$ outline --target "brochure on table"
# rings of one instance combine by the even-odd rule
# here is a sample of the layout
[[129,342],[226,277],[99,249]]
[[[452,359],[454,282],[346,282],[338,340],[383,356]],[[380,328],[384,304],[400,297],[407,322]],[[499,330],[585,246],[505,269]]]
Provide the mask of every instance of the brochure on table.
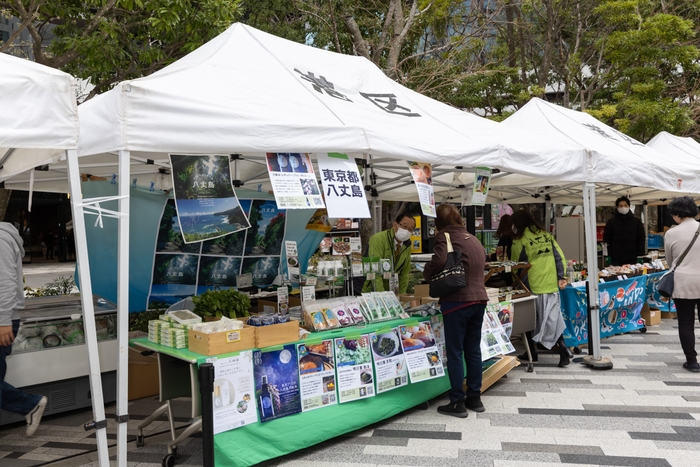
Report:
[[377,394],[392,390],[408,384],[408,372],[399,334],[398,328],[386,328],[374,333],[369,334],[374,362],[377,387]]
[[255,387],[261,423],[286,416],[301,412],[301,401],[299,383],[299,377],[296,345],[290,344],[282,346],[273,347],[269,350],[254,350],[253,355]]
[[218,359],[212,359],[215,373],[213,405],[214,435],[253,423],[258,420],[253,373],[252,357],[253,351],[241,351],[237,356]]
[[416,187],[422,212],[425,215],[431,217],[436,217],[436,210],[434,196],[434,191],[432,181],[432,171],[431,164],[427,163],[412,161],[407,161],[411,173]]
[[275,198],[280,209],[300,209],[323,208],[324,204],[309,155],[305,153],[266,153],[267,166]]
[[345,337],[334,339],[334,347],[337,369],[337,384],[340,403],[367,398],[375,396],[374,381],[369,335],[364,335],[349,335]]
[[353,213],[352,217],[359,218],[369,218],[370,214],[363,183],[357,165],[354,160],[344,154],[336,153],[325,154],[321,153],[316,155],[318,162],[329,217],[336,218],[348,217],[346,213]]
[[170,154],[175,202],[177,207],[177,217],[184,242],[193,243],[224,236],[251,226],[236,196],[230,176],[229,155],[180,155]]
[[332,338],[317,342],[312,341],[297,345],[297,349],[299,361],[299,375],[302,411],[304,412],[337,404],[336,391],[336,384],[335,363]]
[[430,322],[415,322],[415,324],[400,325],[398,328],[401,339],[401,343],[405,356],[411,383],[442,377],[445,374],[440,350],[437,346]]

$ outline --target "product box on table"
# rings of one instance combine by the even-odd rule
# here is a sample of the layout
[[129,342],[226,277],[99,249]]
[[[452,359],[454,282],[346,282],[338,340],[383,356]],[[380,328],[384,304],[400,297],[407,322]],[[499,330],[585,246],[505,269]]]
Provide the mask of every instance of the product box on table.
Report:
[[256,339],[255,327],[246,325],[241,329],[221,332],[208,334],[190,329],[188,337],[188,347],[190,351],[205,355],[215,355],[251,349],[256,347],[255,343]]
[[291,320],[288,322],[264,326],[252,327],[255,331],[255,348],[262,348],[299,341],[299,321],[295,320]]
[[420,300],[421,305],[423,305],[434,302],[438,302],[439,299],[428,296],[422,296]]
[[[258,300],[258,304],[257,311],[260,313],[278,313],[278,302],[270,300],[264,300],[260,299],[262,300]],[[299,297],[295,296],[290,296],[288,300],[288,306],[290,307],[301,306],[301,301]]]
[[414,293],[413,295],[417,298],[427,297],[430,295],[429,288],[429,284],[423,284],[419,285],[415,285],[414,289]]
[[645,322],[645,325],[648,326],[657,325],[661,323],[661,312],[656,309],[652,309],[645,303],[642,308],[641,315]]

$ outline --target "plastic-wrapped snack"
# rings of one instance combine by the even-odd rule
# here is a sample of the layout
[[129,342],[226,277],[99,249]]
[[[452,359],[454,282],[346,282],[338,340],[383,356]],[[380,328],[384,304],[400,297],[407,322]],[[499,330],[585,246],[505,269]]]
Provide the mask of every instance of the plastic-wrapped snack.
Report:
[[248,319],[248,325],[259,327],[257,326],[262,326],[262,320],[260,315],[251,315]]
[[331,308],[337,317],[341,327],[351,326],[354,324],[354,320],[350,312],[346,309],[345,305],[342,300],[333,300],[329,303]]
[[330,329],[340,328],[340,323],[337,316],[335,312],[328,301],[324,301],[321,306],[324,318]]
[[382,315],[377,303],[376,302],[371,293],[362,293],[362,297],[366,306],[366,310],[369,314],[370,318],[370,321],[377,321],[382,319]]
[[345,297],[343,300],[346,309],[351,315],[355,323],[362,323],[366,321],[361,311],[361,306],[358,301],[356,297]]
[[276,318],[275,314],[264,314],[260,317],[261,319],[261,325],[263,326],[267,326],[271,325],[276,324]]
[[303,303],[304,317],[304,324],[307,329],[314,331],[323,331],[328,329],[328,325],[318,303],[315,301],[311,301]]
[[276,323],[282,324],[280,323],[286,323],[290,321],[290,315],[288,314],[276,314],[275,317]]

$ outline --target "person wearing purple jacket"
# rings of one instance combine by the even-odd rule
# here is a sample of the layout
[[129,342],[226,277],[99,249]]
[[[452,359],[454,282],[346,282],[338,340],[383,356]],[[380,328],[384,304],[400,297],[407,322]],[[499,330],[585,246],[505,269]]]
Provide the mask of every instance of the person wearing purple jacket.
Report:
[[[427,282],[435,274],[443,270],[447,260],[448,251],[445,233],[449,234],[454,251],[460,251],[466,279],[466,287],[440,298],[440,307],[443,315],[447,357],[447,367],[451,388],[448,394],[450,402],[437,408],[439,413],[464,418],[468,417],[467,408],[479,413],[485,410],[480,398],[482,379],[481,332],[484,314],[488,298],[484,283],[484,268],[487,261],[486,251],[477,238],[467,232],[459,212],[455,206],[448,204],[441,204],[437,209],[436,226],[438,233],[435,237],[433,256],[430,262],[425,266],[424,277]],[[466,363],[467,392],[462,388],[465,379],[463,363]]]
[[[0,409],[26,416],[27,424],[26,436],[32,436],[37,429],[48,401],[47,397],[35,394],[27,394],[4,381],[7,370],[7,357],[12,353],[12,344],[18,331],[20,319],[20,310],[24,308],[24,300],[22,259],[24,255],[23,241],[15,227],[7,222],[0,222],[0,384]],[[37,371],[28,367],[27,371]]]

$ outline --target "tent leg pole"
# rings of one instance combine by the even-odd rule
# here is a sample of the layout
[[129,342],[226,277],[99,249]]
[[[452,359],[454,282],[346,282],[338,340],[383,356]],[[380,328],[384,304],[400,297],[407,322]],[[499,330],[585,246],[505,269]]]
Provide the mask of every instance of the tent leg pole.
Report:
[[583,185],[586,251],[588,266],[589,303],[588,316],[591,331],[588,337],[589,350],[592,350],[592,355],[584,356],[583,360],[586,365],[595,369],[610,369],[614,366],[609,359],[601,357],[600,340],[600,318],[598,284],[597,249],[596,236],[596,217],[595,184],[586,181]]
[[99,467],[109,467],[109,457],[104,404],[95,320],[89,261],[86,236],[86,226],[85,222],[77,150],[68,150],[66,158],[69,178],[76,250],[76,258],[80,283],[80,293],[89,371],[89,377],[92,399],[93,417],[94,421],[85,425],[85,430],[96,429],[96,439],[98,450]]
[[128,343],[129,321],[129,251],[130,239],[129,235],[130,195],[130,151],[121,150],[119,154],[119,196],[118,209],[121,214],[118,219],[118,270],[117,305],[118,313],[117,320],[118,356],[116,417],[117,423],[117,466],[126,467],[127,463],[128,396]]
[[644,246],[645,254],[648,254],[648,250],[649,228],[649,208],[646,199],[643,204],[643,219],[644,223],[645,241]]
[[552,205],[551,200],[547,199],[549,197],[547,196],[545,203],[545,214],[544,212],[545,220],[544,218],[545,226],[544,224],[546,232],[551,232],[551,215]]

